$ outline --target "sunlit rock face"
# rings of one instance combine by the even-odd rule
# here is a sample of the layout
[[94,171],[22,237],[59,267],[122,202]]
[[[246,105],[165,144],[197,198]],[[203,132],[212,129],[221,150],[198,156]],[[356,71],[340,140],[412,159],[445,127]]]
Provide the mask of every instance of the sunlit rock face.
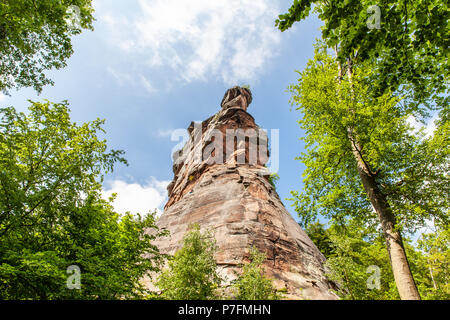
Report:
[[183,149],[174,154],[174,178],[168,187],[169,198],[164,211],[157,224],[160,228],[169,230],[171,235],[154,242],[163,253],[173,254],[181,247],[184,234],[188,231],[190,225],[196,223],[200,225],[202,230],[213,230],[218,248],[216,259],[221,273],[225,279],[225,287],[235,278],[241,265],[248,262],[250,248],[254,246],[266,254],[267,259],[264,265],[265,275],[273,280],[276,288],[287,292],[286,299],[337,299],[331,290],[335,285],[326,279],[323,265],[325,258],[283,206],[275,189],[269,181],[270,172],[265,166],[269,158],[267,133],[256,125],[253,117],[246,111],[253,98],[249,89],[234,86],[225,93],[219,112],[201,123],[191,123],[188,129],[190,138]]

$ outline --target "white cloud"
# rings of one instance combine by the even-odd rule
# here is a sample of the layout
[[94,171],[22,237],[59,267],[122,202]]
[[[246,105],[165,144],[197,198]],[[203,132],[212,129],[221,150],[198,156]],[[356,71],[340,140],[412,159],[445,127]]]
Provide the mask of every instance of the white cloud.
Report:
[[197,0],[171,0],[139,0],[137,13],[130,14],[114,12],[100,12],[99,22],[103,21],[108,26],[109,34],[106,38],[126,55],[128,61],[133,61],[150,70],[163,70],[164,75],[173,81],[174,78],[185,82],[220,79],[227,85],[235,84],[239,82],[255,80],[264,71],[267,61],[276,54],[281,35],[274,25],[274,20],[278,14],[278,1],[264,0],[215,0],[211,1]]
[[142,75],[140,75],[140,79],[141,83],[148,93],[155,93],[156,91],[156,90],[147,78]]
[[139,85],[143,87],[147,92],[147,93],[152,94],[156,92],[157,91],[147,78],[141,74],[135,75],[133,75],[127,72],[121,72],[116,70],[110,66],[108,68],[107,66],[107,71],[115,80],[119,85],[120,86],[128,85],[137,86]]
[[425,222],[423,226],[417,229],[415,233],[411,235],[411,240],[412,238],[413,243],[417,243],[418,240],[420,240],[423,234],[435,233],[436,231],[436,226],[433,219],[427,219],[423,222]]
[[159,129],[157,132],[158,137],[167,137],[172,136],[172,134],[174,131],[174,129]]
[[2,93],[0,91],[0,102],[3,102],[6,98],[6,96]]
[[103,190],[102,194],[105,199],[109,198],[113,193],[117,193],[117,196],[113,203],[115,210],[119,213],[123,214],[128,211],[134,214],[138,213],[145,214],[156,209],[159,216],[162,213],[164,204],[167,200],[167,192],[166,188],[170,181],[159,181],[153,177],[144,185],[136,183],[130,183],[120,180],[109,181],[106,183],[107,187]]
[[435,122],[438,118],[437,114],[435,117],[431,118],[426,126],[424,131],[427,137],[431,136],[433,135],[435,130],[436,130],[436,124]]
[[92,1],[92,5],[93,7],[95,12],[99,10],[101,7],[101,0],[94,0]]
[[436,128],[436,126],[435,121],[439,118],[438,114],[437,114],[432,117],[432,118],[428,120],[427,124],[425,125],[417,120],[414,116],[411,115],[406,119],[407,123],[411,126],[413,133],[418,133],[422,128],[425,135],[425,137],[429,137],[433,135]]
[[111,67],[107,67],[107,72],[113,76],[113,77],[118,83],[121,86],[126,85],[124,84],[129,83],[133,82],[133,79],[130,74],[120,72],[116,70]]

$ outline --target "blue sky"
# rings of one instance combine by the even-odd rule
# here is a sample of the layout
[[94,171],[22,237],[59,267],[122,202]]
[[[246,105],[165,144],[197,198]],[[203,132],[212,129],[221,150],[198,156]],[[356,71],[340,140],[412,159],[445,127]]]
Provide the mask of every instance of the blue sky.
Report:
[[[125,150],[130,166],[118,165],[113,173],[108,175],[104,187],[105,196],[117,191],[118,197],[115,203],[117,211],[147,212],[156,208],[161,210],[167,200],[166,185],[173,179],[171,151],[180,141],[171,141],[171,132],[176,129],[184,129],[193,121],[203,121],[218,111],[224,92],[233,85],[250,84],[253,95],[253,101],[248,111],[253,115],[258,125],[267,130],[278,129],[280,146],[278,192],[287,209],[299,220],[288,199],[291,190],[301,190],[303,165],[295,159],[304,149],[299,138],[303,135],[296,121],[300,116],[298,111],[290,111],[288,85],[295,82],[298,76],[295,70],[302,70],[313,55],[313,44],[320,35],[320,21],[313,16],[282,34],[273,25],[278,14],[286,12],[292,0],[170,0],[94,0],[95,16],[94,31],[85,31],[73,39],[74,53],[65,69],[48,72],[56,85],[45,87],[40,97],[31,88],[11,92],[11,96],[0,95],[0,107],[13,106],[22,111],[26,111],[29,99],[37,101],[44,99],[57,102],[67,99],[70,103],[72,120],[85,123],[96,118],[106,119],[106,137],[110,148]],[[426,130],[430,135],[434,128],[431,120]],[[422,125],[410,118],[413,127],[418,128]]]
[[125,150],[129,166],[117,165],[115,172],[106,176],[105,193],[119,192],[117,210],[145,211],[163,206],[166,200],[165,185],[173,178],[171,151],[178,141],[171,141],[171,130],[187,127],[191,121],[202,121],[217,112],[225,90],[234,85],[250,84],[254,98],[249,110],[259,126],[265,129],[280,129],[280,156],[278,191],[288,210],[297,217],[287,198],[291,189],[302,189],[301,176],[303,168],[300,162],[293,159],[302,151],[302,144],[298,139],[302,134],[296,122],[299,117],[298,111],[290,111],[289,98],[286,88],[298,78],[295,70],[303,69],[308,59],[312,57],[314,39],[320,37],[320,21],[312,17],[283,34],[274,27],[274,19],[289,8],[291,1],[257,0],[216,0],[212,3],[203,0],[139,1],[94,0],[95,14],[94,32],[86,31],[73,38],[74,53],[65,69],[48,72],[56,85],[46,87],[38,97],[31,88],[11,92],[11,97],[0,96],[0,106],[13,106],[24,112],[28,105],[27,99],[38,100],[46,99],[57,102],[67,99],[70,104],[72,120],[79,122],[90,121],[98,117],[106,120],[106,138],[110,147]]
[[24,112],[28,105],[27,99],[38,100],[47,99],[56,102],[66,99],[70,102],[72,120],[79,122],[90,121],[98,117],[106,120],[106,138],[110,147],[125,150],[130,166],[118,165],[114,173],[108,175],[104,193],[119,192],[119,197],[116,204],[118,210],[145,211],[163,206],[166,200],[165,185],[173,178],[171,151],[178,141],[171,141],[170,132],[175,129],[186,128],[192,120],[201,121],[216,113],[225,90],[234,85],[250,84],[254,98],[249,110],[259,126],[265,129],[280,129],[280,156],[278,191],[288,210],[297,217],[287,198],[290,191],[302,189],[301,176],[303,168],[300,162],[293,159],[304,149],[299,139],[302,134],[296,122],[299,117],[298,111],[290,111],[289,98],[286,88],[297,79],[296,69],[301,71],[313,53],[313,44],[320,35],[320,20],[312,18],[281,34],[273,25],[278,14],[286,12],[292,0],[277,1],[271,0],[206,0],[138,1],[94,0],[95,16],[94,31],[85,31],[73,39],[74,53],[65,69],[48,72],[56,85],[45,87],[40,97],[31,88],[11,92],[11,97],[0,95],[0,106],[13,106]]

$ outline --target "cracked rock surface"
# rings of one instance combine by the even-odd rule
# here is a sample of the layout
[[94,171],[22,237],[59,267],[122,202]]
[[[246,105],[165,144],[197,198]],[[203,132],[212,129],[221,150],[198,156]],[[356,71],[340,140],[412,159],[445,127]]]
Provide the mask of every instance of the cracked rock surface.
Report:
[[[182,239],[191,224],[198,223],[202,230],[213,230],[218,248],[216,259],[220,271],[225,280],[225,286],[231,282],[241,270],[240,266],[248,261],[250,248],[254,246],[266,254],[267,259],[264,264],[265,275],[272,279],[276,288],[285,290],[287,299],[338,299],[331,289],[336,288],[334,284],[326,279],[323,265],[325,258],[284,207],[275,189],[268,179],[269,173],[264,164],[268,161],[267,136],[255,123],[253,117],[246,111],[252,98],[249,89],[235,87],[227,91],[222,101],[222,108],[217,114],[197,125],[193,124],[188,128],[191,138],[180,152],[174,154],[174,179],[168,187],[169,197],[164,212],[157,223],[158,227],[169,230],[171,234],[154,242],[163,253],[173,254],[182,246]],[[233,150],[223,142],[223,151],[218,148],[206,148],[218,138],[212,138],[218,131],[225,133],[226,129],[249,129],[253,129],[258,135],[257,145],[258,157],[252,160],[249,150],[253,142],[249,140],[234,143]],[[223,158],[222,164],[210,160],[218,156]],[[245,160],[245,164],[236,160],[239,153]]]

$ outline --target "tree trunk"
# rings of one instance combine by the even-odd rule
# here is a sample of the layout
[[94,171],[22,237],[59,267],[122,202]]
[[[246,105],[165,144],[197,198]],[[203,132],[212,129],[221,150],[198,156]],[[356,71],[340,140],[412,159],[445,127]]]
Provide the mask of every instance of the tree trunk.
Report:
[[349,137],[353,146],[353,153],[357,162],[358,172],[363,184],[364,188],[369,199],[377,214],[381,224],[389,255],[392,269],[399,294],[402,300],[420,300],[420,296],[412,275],[407,258],[400,231],[395,228],[396,224],[396,220],[391,208],[385,196],[380,189],[375,179],[375,175],[371,172],[361,155],[359,146],[352,138],[349,133]]
[[[376,173],[372,172],[370,167],[364,160],[362,152],[362,147],[358,141],[357,135],[352,128],[347,128],[349,139],[352,147],[352,151],[356,161],[359,175],[366,193],[379,218],[385,239],[394,277],[401,300],[420,300],[420,296],[410,269],[403,243],[400,231],[396,229],[396,220],[391,208],[385,196],[380,189],[376,181]],[[352,84],[352,58],[348,59],[347,73],[351,86]],[[343,73],[342,67],[339,63],[339,79],[342,79]]]
[[436,291],[437,289],[436,282],[435,282],[432,269],[431,264],[429,266],[429,270],[433,285],[433,287]]

